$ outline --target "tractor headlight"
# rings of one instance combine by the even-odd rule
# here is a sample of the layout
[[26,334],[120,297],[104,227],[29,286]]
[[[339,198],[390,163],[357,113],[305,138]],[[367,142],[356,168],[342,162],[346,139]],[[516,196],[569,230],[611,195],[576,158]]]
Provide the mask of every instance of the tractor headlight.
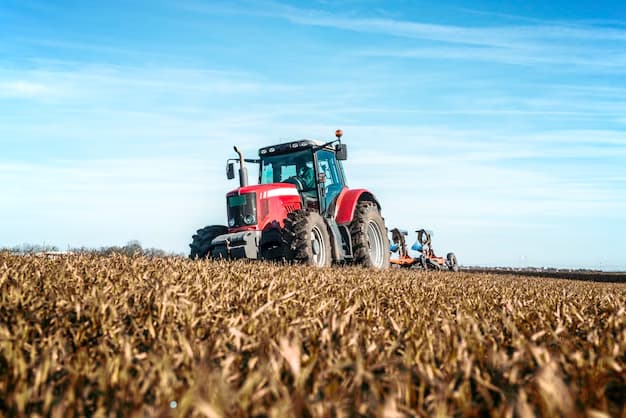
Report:
[[233,227],[235,224],[235,219],[233,218],[229,218],[228,223],[229,227]]
[[245,224],[249,225],[253,225],[254,224],[256,220],[254,215],[249,214],[244,217],[244,220]]

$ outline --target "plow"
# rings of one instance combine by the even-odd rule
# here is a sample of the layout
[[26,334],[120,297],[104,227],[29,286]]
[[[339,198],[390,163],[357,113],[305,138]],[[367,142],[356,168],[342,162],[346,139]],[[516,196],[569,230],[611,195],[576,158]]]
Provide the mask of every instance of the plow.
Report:
[[426,270],[442,270],[459,271],[456,255],[452,252],[447,253],[445,258],[436,255],[432,245],[432,232],[424,229],[416,230],[417,235],[415,243],[411,247],[412,250],[421,254],[417,257],[410,256],[405,237],[408,233],[397,228],[391,229],[392,241],[390,248],[392,253],[398,253],[398,257],[390,259],[391,266],[403,268],[418,268]]

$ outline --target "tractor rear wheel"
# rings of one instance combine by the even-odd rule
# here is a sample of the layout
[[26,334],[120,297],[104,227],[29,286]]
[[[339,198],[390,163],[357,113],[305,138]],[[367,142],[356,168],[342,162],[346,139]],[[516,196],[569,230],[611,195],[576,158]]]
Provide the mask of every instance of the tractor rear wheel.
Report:
[[284,239],[288,245],[291,260],[307,265],[318,267],[325,267],[330,266],[332,262],[331,245],[328,229],[324,220],[320,214],[314,211],[302,210],[298,210],[288,214],[288,216],[285,220],[284,235]]
[[225,226],[219,225],[211,225],[197,230],[197,233],[192,236],[192,242],[190,245],[190,253],[189,258],[193,259],[200,258],[204,258],[210,256],[209,251],[211,242],[218,236],[227,233],[229,229]]
[[361,201],[356,207],[353,221],[350,225],[354,262],[365,267],[383,269],[389,266],[390,251],[389,250],[390,246],[387,231],[384,222],[377,205],[373,202],[367,201]]
[[447,263],[446,263],[450,271],[458,272],[459,270],[457,259],[454,253],[453,254],[452,252],[447,254],[446,259],[447,259]]

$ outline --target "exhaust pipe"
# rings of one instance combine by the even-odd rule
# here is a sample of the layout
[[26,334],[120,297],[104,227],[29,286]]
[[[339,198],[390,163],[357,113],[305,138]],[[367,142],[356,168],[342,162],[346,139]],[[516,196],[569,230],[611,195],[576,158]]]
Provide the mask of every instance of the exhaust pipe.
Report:
[[239,171],[240,187],[244,187],[248,185],[248,175],[247,170],[242,152],[239,150],[237,146],[234,146],[234,151],[238,154],[239,158],[240,166]]

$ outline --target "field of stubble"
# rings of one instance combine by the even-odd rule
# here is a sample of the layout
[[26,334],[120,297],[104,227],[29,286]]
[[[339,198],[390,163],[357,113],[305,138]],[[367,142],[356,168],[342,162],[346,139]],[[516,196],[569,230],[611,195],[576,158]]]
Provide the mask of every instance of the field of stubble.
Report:
[[377,272],[355,268],[312,269],[256,263],[193,261],[177,258],[66,256],[51,258],[0,254],[0,416],[241,416],[609,416],[626,417],[626,285],[471,273],[429,273],[392,270]]

